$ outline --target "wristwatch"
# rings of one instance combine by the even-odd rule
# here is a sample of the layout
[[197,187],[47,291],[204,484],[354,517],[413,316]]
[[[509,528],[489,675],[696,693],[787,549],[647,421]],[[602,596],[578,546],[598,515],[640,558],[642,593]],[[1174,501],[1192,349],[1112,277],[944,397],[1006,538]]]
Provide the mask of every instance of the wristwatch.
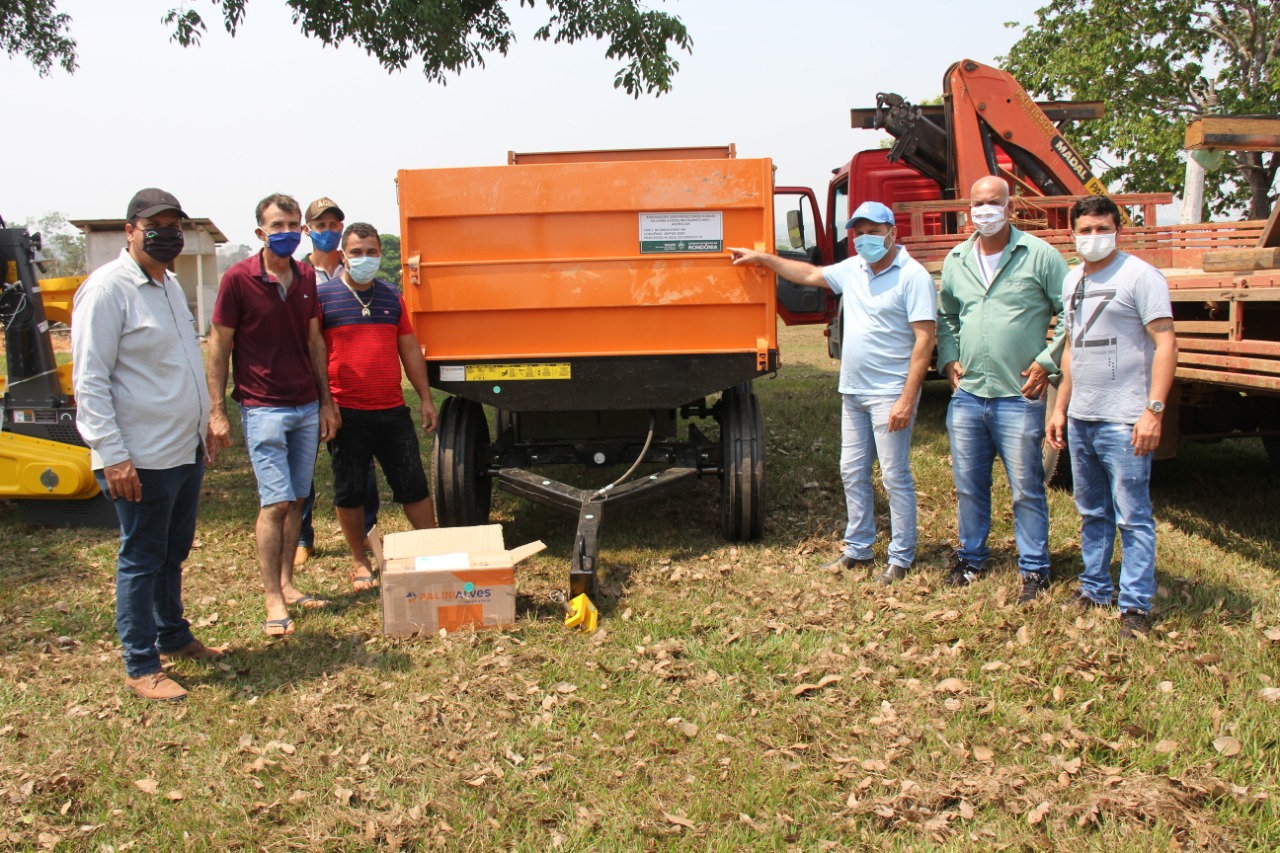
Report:
[[1165,409],[1165,402],[1158,400],[1150,400],[1147,405],[1146,408],[1153,413],[1158,415],[1163,413]]

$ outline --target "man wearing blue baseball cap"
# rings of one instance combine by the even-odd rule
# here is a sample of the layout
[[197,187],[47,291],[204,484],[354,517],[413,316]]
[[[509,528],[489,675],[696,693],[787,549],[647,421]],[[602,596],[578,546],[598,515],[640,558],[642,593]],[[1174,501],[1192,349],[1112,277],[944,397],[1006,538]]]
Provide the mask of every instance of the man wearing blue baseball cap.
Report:
[[891,532],[887,565],[876,580],[885,586],[905,577],[914,561],[917,538],[917,505],[909,455],[914,417],[935,339],[936,291],[931,275],[898,244],[893,211],[879,202],[867,201],[859,205],[847,223],[856,254],[835,265],[823,267],[740,248],[729,248],[735,264],[758,264],[801,286],[825,286],[842,296],[841,368],[838,389],[842,396],[841,475],[845,491],[848,517],[843,553],[826,567],[836,569],[872,566],[875,529],[872,466],[879,459],[883,484],[890,504]]

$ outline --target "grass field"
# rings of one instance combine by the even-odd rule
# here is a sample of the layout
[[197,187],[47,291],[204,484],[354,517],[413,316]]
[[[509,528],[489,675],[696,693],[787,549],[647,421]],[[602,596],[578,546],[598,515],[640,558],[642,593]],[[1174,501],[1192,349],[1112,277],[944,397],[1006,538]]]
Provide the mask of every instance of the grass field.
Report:
[[[1154,491],[1160,535],[1157,628],[1147,642],[1118,642],[1114,615],[1080,614],[1068,606],[1078,568],[1078,527],[1068,493],[1052,493],[1052,595],[1029,608],[1019,608],[1007,487],[996,487],[995,577],[962,591],[940,586],[954,539],[954,501],[944,426],[945,387],[926,388],[912,453],[920,497],[921,556],[916,573],[892,589],[817,568],[838,553],[845,511],[838,479],[838,400],[818,329],[784,330],[782,373],[756,383],[767,419],[770,506],[765,540],[732,546],[719,539],[715,482],[667,502],[608,518],[601,555],[614,596],[602,602],[602,628],[593,635],[566,632],[547,594],[564,586],[575,518],[497,494],[494,511],[511,544],[542,538],[550,548],[519,568],[519,621],[513,630],[399,640],[382,638],[376,593],[351,594],[337,526],[322,496],[318,556],[300,572],[299,588],[334,599],[332,609],[299,615],[297,635],[266,639],[252,540],[253,480],[239,443],[207,475],[197,546],[187,564],[185,600],[198,637],[236,649],[221,666],[181,662],[172,671],[192,696],[179,706],[150,705],[125,694],[113,620],[114,533],[26,528],[9,505],[0,513],[0,850],[665,850],[1274,850],[1280,848],[1277,802],[1280,621],[1280,486],[1258,442],[1187,448],[1178,459],[1158,465]],[[404,518],[389,508],[381,526],[403,530]],[[322,458],[317,488],[329,496],[331,476]]]

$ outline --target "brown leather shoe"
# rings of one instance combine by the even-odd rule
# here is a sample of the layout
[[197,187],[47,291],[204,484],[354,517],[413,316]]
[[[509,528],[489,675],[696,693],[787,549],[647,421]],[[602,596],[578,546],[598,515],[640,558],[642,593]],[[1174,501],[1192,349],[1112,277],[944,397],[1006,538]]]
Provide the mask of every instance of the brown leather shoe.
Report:
[[176,651],[160,653],[162,660],[190,659],[205,660],[218,660],[228,653],[228,647],[207,647],[198,640],[194,640],[190,643]]
[[308,562],[314,554],[314,548],[309,546],[304,546],[300,545],[296,548],[293,565],[296,567]]
[[126,687],[141,697],[149,700],[164,701],[178,701],[185,700],[187,696],[187,691],[171,679],[163,670],[138,677],[126,677]]

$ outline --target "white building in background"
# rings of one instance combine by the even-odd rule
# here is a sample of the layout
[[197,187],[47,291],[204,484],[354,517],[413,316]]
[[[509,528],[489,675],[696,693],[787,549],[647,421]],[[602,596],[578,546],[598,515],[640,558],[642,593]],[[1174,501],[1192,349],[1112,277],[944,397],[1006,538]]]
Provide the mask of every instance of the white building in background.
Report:
[[[228,238],[208,219],[187,219],[182,222],[185,245],[183,251],[170,266],[182,285],[192,314],[196,319],[198,335],[203,336],[207,334],[219,283],[217,253],[217,246],[228,242]],[[86,269],[91,271],[116,258],[125,246],[124,219],[97,219],[93,220],[71,220],[71,224],[86,234]]]

